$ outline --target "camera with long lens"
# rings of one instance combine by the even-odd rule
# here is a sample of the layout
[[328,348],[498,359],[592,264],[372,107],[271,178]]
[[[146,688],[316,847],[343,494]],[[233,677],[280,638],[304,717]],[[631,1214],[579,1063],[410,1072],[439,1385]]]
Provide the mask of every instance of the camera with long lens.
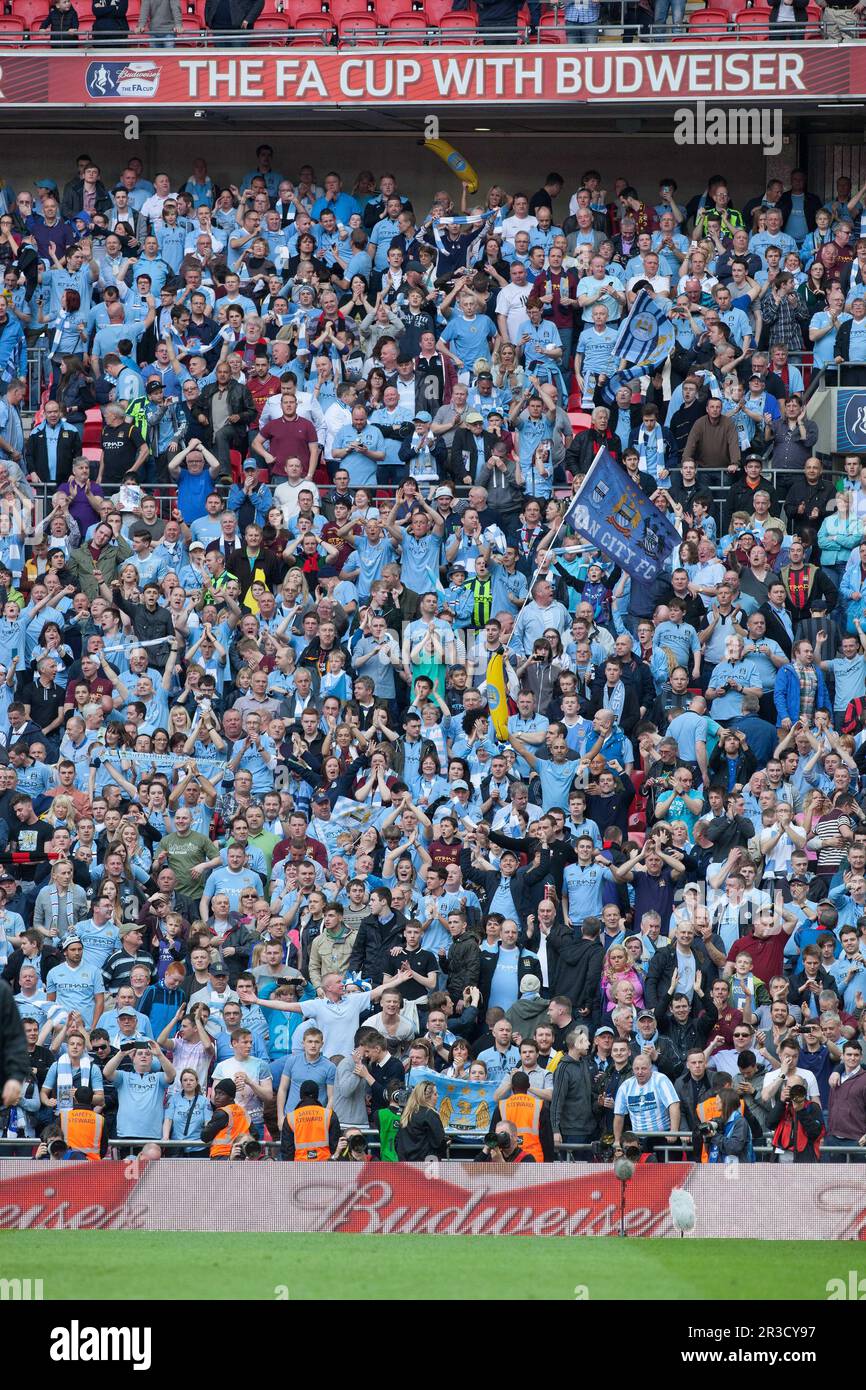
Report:
[[699,1133],[704,1138],[710,1138],[716,1136],[719,1131],[719,1126],[717,1121],[702,1122],[699,1126]]

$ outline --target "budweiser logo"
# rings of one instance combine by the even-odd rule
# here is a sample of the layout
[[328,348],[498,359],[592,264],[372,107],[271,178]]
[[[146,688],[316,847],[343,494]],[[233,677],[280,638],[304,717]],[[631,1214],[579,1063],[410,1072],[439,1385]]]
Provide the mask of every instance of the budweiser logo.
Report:
[[[528,1182],[518,1170],[479,1175],[478,1167],[463,1171],[467,1181],[461,1186],[444,1177],[428,1180],[416,1169],[377,1164],[372,1174],[368,1166],[357,1185],[339,1194],[324,1193],[320,1183],[307,1185],[298,1192],[298,1201],[320,1207],[324,1195],[328,1200],[317,1214],[314,1230],[374,1234],[511,1235],[562,1236],[618,1234],[620,1227],[620,1184],[609,1170],[597,1170],[588,1176],[540,1181],[536,1175]],[[682,1181],[682,1169],[674,1165],[660,1166],[651,1183],[643,1183],[626,1207],[626,1231],[633,1236],[661,1235],[670,1224],[667,1204],[670,1191]]]
[[0,1180],[0,1230],[52,1230],[141,1229],[147,1226],[147,1207],[134,1211],[132,1203],[139,1184],[128,1179],[124,1164],[111,1162],[95,1164],[73,1162],[49,1163],[27,1163],[11,1160],[3,1165],[4,1174],[13,1163],[20,1171]]

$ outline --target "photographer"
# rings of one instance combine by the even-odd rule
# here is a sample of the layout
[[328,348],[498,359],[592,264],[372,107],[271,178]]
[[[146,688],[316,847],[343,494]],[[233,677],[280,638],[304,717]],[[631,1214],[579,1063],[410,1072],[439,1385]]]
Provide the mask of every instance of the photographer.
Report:
[[786,1077],[781,1093],[781,1115],[773,1136],[773,1143],[778,1162],[801,1163],[816,1163],[820,1161],[821,1142],[825,1132],[820,1106],[816,1101],[807,1099],[807,1092],[801,1076],[795,1073]]
[[367,1162],[371,1161],[371,1156],[368,1150],[366,1138],[360,1130],[353,1128],[341,1135],[332,1157],[333,1161]]
[[422,1081],[415,1085],[402,1113],[395,1146],[398,1160],[420,1162],[431,1157],[442,1159],[447,1158],[447,1141],[442,1123],[435,1108],[437,1096],[436,1086],[431,1083]]
[[481,1152],[474,1157],[476,1162],[516,1163],[523,1162],[536,1163],[536,1157],[531,1153],[523,1150],[523,1141],[514,1124],[508,1121],[499,1121],[493,1131],[487,1135]]
[[699,1132],[705,1146],[708,1163],[722,1162],[727,1163],[754,1162],[751,1133],[748,1123],[742,1111],[743,1104],[737,1091],[728,1086],[719,1092],[719,1118],[699,1123]]

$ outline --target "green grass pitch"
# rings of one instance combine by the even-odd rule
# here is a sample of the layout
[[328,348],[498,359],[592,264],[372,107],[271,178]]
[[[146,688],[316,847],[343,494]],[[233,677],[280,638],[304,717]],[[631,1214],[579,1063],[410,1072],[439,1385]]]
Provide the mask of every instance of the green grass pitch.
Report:
[[374,1270],[378,1297],[404,1299],[411,1287],[431,1289],[430,1272],[436,1270],[434,1298],[444,1300],[517,1298],[534,1300],[617,1299],[642,1298],[727,1300],[782,1299],[826,1300],[828,1279],[846,1278],[860,1247],[851,1242],[667,1239],[562,1238],[320,1234],[316,1235],[38,1231],[0,1234],[0,1266],[7,1277],[42,1279],[44,1300],[123,1298],[148,1300],[202,1297],[201,1275],[207,1270],[207,1299],[256,1300],[357,1299]]

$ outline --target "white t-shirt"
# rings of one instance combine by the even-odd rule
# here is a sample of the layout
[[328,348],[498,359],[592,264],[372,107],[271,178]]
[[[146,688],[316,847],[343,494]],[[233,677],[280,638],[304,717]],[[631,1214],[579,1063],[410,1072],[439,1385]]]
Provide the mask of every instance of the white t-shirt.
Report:
[[316,999],[302,1002],[303,1017],[312,1020],[322,1030],[324,1038],[323,1055],[330,1057],[337,1055],[350,1056],[354,1048],[354,1037],[358,1027],[360,1015],[371,1006],[368,992],[347,995],[335,1003],[325,999]]
[[537,219],[533,216],[520,217],[513,215],[502,222],[500,230],[505,241],[513,243],[516,234],[521,231],[532,232],[537,226]]
[[512,283],[502,288],[497,295],[495,310],[497,315],[503,315],[506,319],[506,324],[508,340],[513,343],[517,341],[517,328],[526,318],[525,306],[532,289],[531,284],[517,285]]
[[[297,409],[297,416],[311,422],[316,430],[320,440],[324,424],[324,416],[318,401],[311,392],[298,391],[296,395]],[[274,420],[279,419],[282,413],[281,394],[276,392],[264,404],[259,421],[259,429],[263,429],[265,425]]]
[[[806,1087],[808,1101],[820,1101],[820,1096],[818,1084],[814,1073],[806,1068],[798,1068],[796,1074],[798,1078],[802,1078],[802,1082]],[[762,1092],[779,1078],[781,1074],[781,1068],[766,1072]],[[776,1099],[779,1099],[780,1091],[776,1091]]]
[[297,483],[283,482],[274,489],[274,498],[277,505],[281,506],[286,523],[299,512],[298,498],[301,493],[305,491],[311,494],[314,500],[314,506],[318,509],[320,504],[319,491],[317,486],[309,480],[302,480]]

